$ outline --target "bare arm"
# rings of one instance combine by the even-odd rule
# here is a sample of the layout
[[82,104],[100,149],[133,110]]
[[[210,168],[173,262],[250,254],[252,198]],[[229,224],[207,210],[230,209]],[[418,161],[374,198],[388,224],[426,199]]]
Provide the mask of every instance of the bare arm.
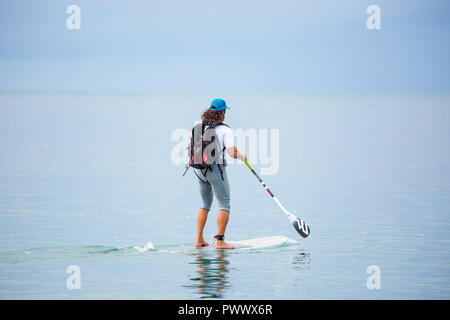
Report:
[[247,158],[245,154],[240,153],[236,147],[234,146],[226,149],[228,154],[233,158],[235,159],[239,159],[244,162],[247,161]]

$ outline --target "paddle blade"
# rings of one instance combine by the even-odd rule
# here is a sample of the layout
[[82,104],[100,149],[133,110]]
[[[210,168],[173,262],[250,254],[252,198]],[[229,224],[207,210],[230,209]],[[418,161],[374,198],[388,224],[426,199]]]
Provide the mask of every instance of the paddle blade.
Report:
[[307,238],[308,237],[310,233],[310,229],[308,225],[302,219],[298,218],[296,218],[296,220],[292,223],[295,229],[303,238]]

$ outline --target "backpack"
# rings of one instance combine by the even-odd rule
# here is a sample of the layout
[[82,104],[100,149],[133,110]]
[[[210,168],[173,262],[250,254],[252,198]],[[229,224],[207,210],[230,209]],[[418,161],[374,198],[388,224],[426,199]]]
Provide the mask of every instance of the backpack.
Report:
[[228,127],[226,124],[222,123],[215,125],[211,123],[200,123],[193,127],[191,134],[190,144],[188,146],[188,154],[189,160],[184,175],[190,167],[207,171],[213,164],[219,164],[226,165],[224,153],[225,148],[221,149],[219,145],[219,140],[216,134],[215,128],[220,125],[224,125]]

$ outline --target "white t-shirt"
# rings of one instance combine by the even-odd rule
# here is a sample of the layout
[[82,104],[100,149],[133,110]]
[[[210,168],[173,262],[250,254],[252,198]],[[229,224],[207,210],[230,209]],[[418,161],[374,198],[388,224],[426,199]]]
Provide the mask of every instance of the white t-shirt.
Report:
[[231,147],[235,146],[234,141],[232,129],[224,125],[219,125],[215,127],[215,131],[219,141],[219,145],[222,149],[223,150],[224,148],[227,149]]

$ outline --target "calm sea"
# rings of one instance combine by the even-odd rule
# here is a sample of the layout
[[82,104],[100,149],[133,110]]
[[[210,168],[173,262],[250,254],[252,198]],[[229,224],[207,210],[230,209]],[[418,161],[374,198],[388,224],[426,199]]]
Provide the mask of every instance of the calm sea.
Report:
[[[289,245],[265,250],[241,251],[193,250],[196,227],[196,213],[200,203],[195,177],[190,171],[183,178],[184,166],[173,162],[173,150],[181,142],[172,138],[181,130],[190,129],[213,96],[165,96],[5,94],[0,95],[0,299],[363,299],[450,299],[450,96],[267,96],[231,95],[225,98],[230,106],[226,121],[232,128],[257,133],[258,145],[256,154],[249,144],[244,149],[254,156],[249,158],[257,172],[274,165],[275,173],[261,177],[288,210],[307,221],[311,228],[311,236],[304,240],[293,229],[284,215],[243,164],[228,165],[233,207],[226,239],[237,240],[277,235],[286,236],[293,240]],[[217,205],[213,205],[205,232],[206,239],[211,242],[216,230]],[[79,289],[69,289],[73,274],[66,272],[71,265],[78,268]],[[272,129],[278,132],[279,142],[271,138]],[[266,146],[269,162],[264,156]]]

